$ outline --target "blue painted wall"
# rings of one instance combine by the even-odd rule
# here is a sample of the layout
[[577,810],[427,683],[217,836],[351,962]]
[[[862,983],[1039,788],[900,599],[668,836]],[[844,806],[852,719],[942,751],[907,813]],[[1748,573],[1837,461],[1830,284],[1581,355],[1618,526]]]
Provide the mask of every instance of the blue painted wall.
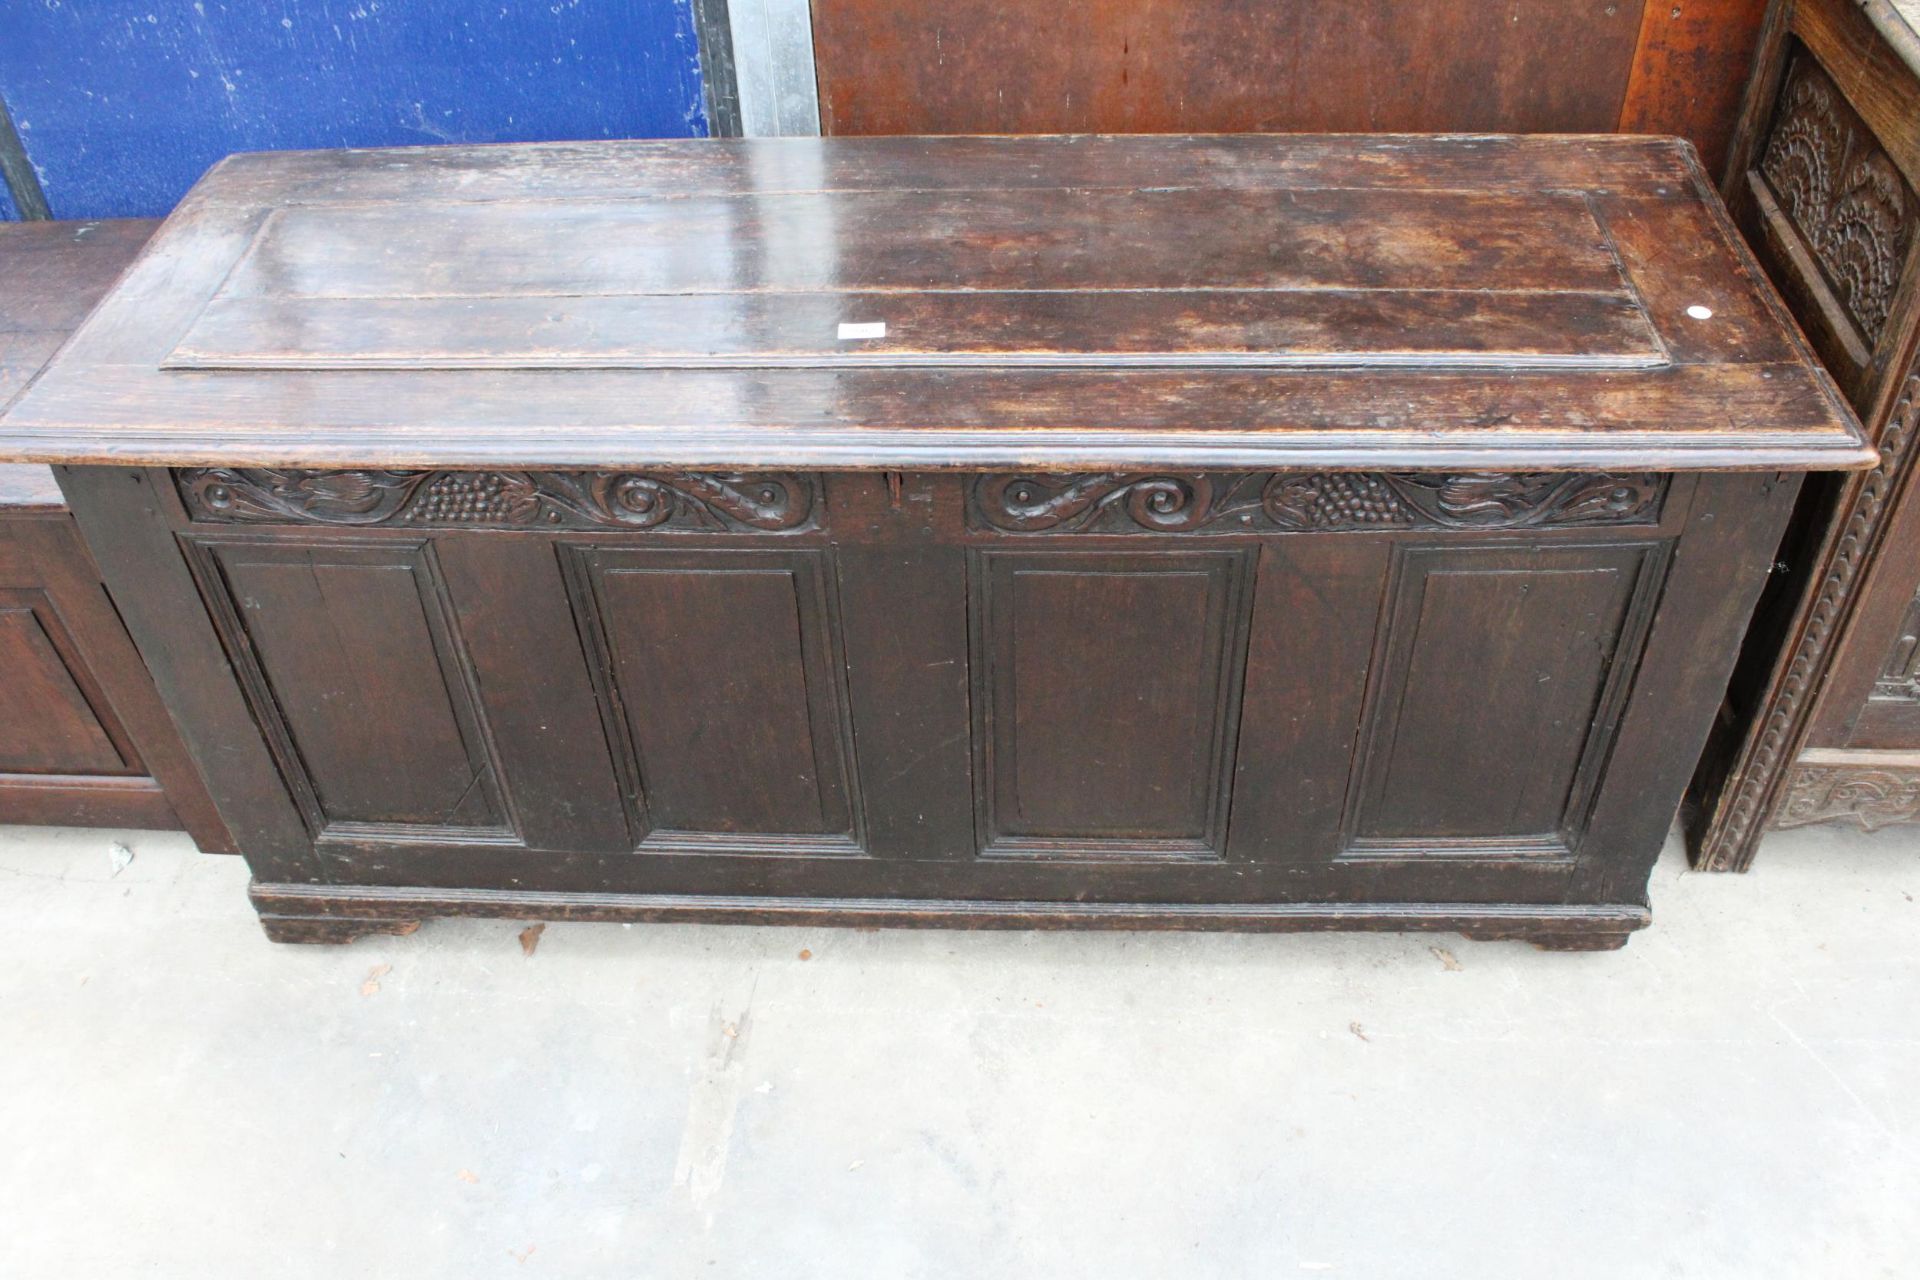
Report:
[[18,212],[11,197],[11,193],[4,182],[0,182],[0,220],[14,220],[18,218]]
[[180,0],[0,0],[0,87],[56,218],[161,215],[220,157],[237,150],[626,137],[705,135],[691,0]]

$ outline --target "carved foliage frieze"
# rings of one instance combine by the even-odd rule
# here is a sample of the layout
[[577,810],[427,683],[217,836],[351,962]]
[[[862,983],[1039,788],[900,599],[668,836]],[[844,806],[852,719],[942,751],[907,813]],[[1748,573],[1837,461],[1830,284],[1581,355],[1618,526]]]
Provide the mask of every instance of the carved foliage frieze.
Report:
[[780,532],[809,527],[816,522],[817,492],[812,476],[777,473],[342,470],[194,468],[175,473],[183,500],[194,519],[227,522],[312,523],[351,526],[613,527]]
[[1894,769],[1865,765],[1820,763],[1797,765],[1789,779],[1785,799],[1773,825],[1782,829],[1828,822],[1852,822],[1870,832],[1897,823],[1920,820],[1920,770]]
[[986,475],[974,480],[970,508],[975,527],[1015,533],[1066,532],[1132,533],[1145,532],[1347,531],[1371,529],[1483,529],[1657,523],[1665,478],[1655,474],[1294,472],[1249,473],[1087,474],[1056,475],[1012,473]]
[[1810,57],[1798,57],[1786,80],[1760,164],[1761,172],[1814,255],[1824,275],[1869,343],[1877,342],[1886,323],[1919,216],[1914,192],[1828,76]]

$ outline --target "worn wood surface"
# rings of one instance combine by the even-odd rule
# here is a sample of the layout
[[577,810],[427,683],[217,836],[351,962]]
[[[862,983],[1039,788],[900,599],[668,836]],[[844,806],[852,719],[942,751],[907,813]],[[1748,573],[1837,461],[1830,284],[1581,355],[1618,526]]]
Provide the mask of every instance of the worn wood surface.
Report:
[[1617,125],[1621,132],[1676,134],[1693,141],[1710,173],[1720,171],[1754,64],[1767,0],[1651,0],[1643,6],[1641,27]]
[[[104,589],[51,473],[44,465],[0,466],[0,822],[186,829],[208,851],[232,851],[232,844]],[[0,408],[20,392],[146,242],[157,223],[128,221],[93,223],[35,223],[0,227]]]
[[[1920,144],[1920,75],[1885,37],[1891,17],[1839,0],[1782,0],[1773,7],[1725,181],[1733,212],[1810,338],[1856,406],[1883,456],[1873,469],[1812,490],[1782,551],[1783,568],[1745,643],[1737,677],[1689,795],[1687,829],[1695,863],[1716,870],[1746,870],[1770,822],[1848,821],[1850,796],[1879,822],[1903,803],[1883,757],[1920,747],[1920,686],[1913,682],[1913,615],[1920,579],[1909,550],[1920,531],[1920,363]],[[1840,758],[1857,751],[1857,768]]]
[[1764,0],[1686,0],[1682,3],[1523,2],[1495,8],[1454,0],[1392,0],[1366,5],[1310,0],[1267,5],[1247,0],[1206,0],[1178,5],[1122,0],[1067,5],[961,0],[929,9],[863,0],[814,0],[813,23],[822,130],[828,134],[1319,131],[1638,132],[1685,135],[1717,167],[1753,51]]
[[823,132],[830,134],[1331,131],[1606,131],[1616,122],[1640,25],[1640,4],[1597,0],[1524,0],[1496,11],[1455,0],[1386,0],[1365,7],[1321,0],[1274,4],[1229,0],[1180,5],[1111,0],[1067,6],[956,0],[933,11],[860,0],[815,0],[813,24]]
[[[2,413],[21,393],[149,239],[158,225],[158,221],[130,219],[94,222],[30,223],[0,226],[0,409]],[[46,466],[0,464],[0,509],[61,508],[65,504]]]
[[[335,889],[388,922],[495,909],[642,919],[690,916],[775,919],[810,911],[893,923],[1455,928],[1572,943],[1583,911],[1605,909],[1609,946],[1644,906],[1642,889],[1791,501],[1795,477],[1274,472],[1164,476],[939,474],[736,477],[718,488],[682,471],[619,480],[456,472],[345,475],[82,467],[64,477],[116,590],[254,863],[273,937],[344,938],[355,929],[298,920],[331,912]],[[538,662],[502,663],[493,627],[507,615],[526,637],[549,636]],[[274,900],[286,884],[331,885],[303,907]],[[776,489],[810,495],[801,519]]]
[[[204,186],[0,436],[57,443],[62,487],[251,865],[270,937],[330,942],[444,913],[1110,927],[1443,928],[1559,946],[1616,946],[1645,919],[1645,884],[1806,465],[1850,467],[1873,457],[1677,143],[1626,139],[1053,139],[542,148],[235,161]],[[853,358],[826,324],[880,320],[889,339]]]
[[879,927],[1154,930],[1203,929],[1257,932],[1395,931],[1456,932],[1475,940],[1527,939],[1543,950],[1616,950],[1650,919],[1644,907],[1475,905],[1426,908],[1369,906],[1364,904],[1120,904],[1065,902],[1017,902],[722,896],[541,894],[532,892],[335,890],[256,883],[250,891],[267,935],[272,941],[341,944],[373,934],[409,934],[430,916],[614,922],[758,924]]
[[[1872,461],[1854,422],[1757,275],[1686,149],[1668,140],[1622,138],[1110,137],[776,140],[540,146],[236,157],[215,171],[168,222],[150,253],[0,427],[0,456],[74,462],[286,466],[1043,468],[1365,466],[1383,453],[1430,467],[1847,468]],[[883,336],[842,336],[843,325],[886,325]]]

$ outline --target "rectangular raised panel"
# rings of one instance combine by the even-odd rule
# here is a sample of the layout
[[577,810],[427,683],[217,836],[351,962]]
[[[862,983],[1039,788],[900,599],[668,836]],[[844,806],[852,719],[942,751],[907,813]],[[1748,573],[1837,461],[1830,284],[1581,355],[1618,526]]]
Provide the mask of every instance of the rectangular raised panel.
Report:
[[229,600],[215,603],[259,716],[308,821],[321,836],[407,840],[513,838],[495,766],[484,739],[471,673],[449,616],[431,549],[425,543],[385,542],[278,543],[216,542],[202,544],[224,582]]
[[1875,700],[1920,703],[1920,595],[1909,602],[1901,620],[1898,636],[1876,681],[1871,695]]
[[1544,546],[1491,549],[1409,547],[1400,552],[1378,647],[1348,818],[1348,854],[1556,855],[1573,852],[1645,633],[1655,591],[1652,561],[1665,562],[1661,546]]
[[[417,201],[408,205],[279,209],[265,220],[246,254],[164,363],[170,368],[255,369],[984,366],[1451,364],[1581,368],[1660,367],[1667,359],[1586,201],[1578,192],[1357,191],[1337,186],[1280,191],[1032,189],[979,194],[920,190],[757,193],[554,203]],[[1199,259],[1164,251],[1198,224],[1214,228],[1221,247]]]
[[[1866,698],[1852,708],[1840,740],[1846,747],[1873,750],[1908,750],[1920,741],[1920,596],[1909,600],[1900,618],[1897,633]],[[1828,741],[1815,731],[1814,741]],[[1856,620],[1856,629],[1866,631]]]
[[1245,656],[1248,553],[1024,554],[979,552],[974,571],[976,797],[983,857],[1211,858],[1223,855],[1228,779]]
[[689,852],[846,854],[860,851],[849,784],[851,743],[822,553],[816,552],[685,551],[582,547],[569,551],[577,579],[582,568],[587,580],[579,594],[589,640],[600,649],[603,689],[638,826],[647,833],[641,847]]
[[12,589],[0,591],[0,772],[62,774],[114,774],[128,772],[129,763],[75,674],[78,659],[44,592]]

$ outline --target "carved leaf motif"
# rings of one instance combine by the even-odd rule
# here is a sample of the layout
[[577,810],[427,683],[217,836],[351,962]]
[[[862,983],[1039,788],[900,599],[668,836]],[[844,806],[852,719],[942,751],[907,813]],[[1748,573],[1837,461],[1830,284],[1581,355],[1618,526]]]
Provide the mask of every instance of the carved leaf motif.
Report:
[[1481,524],[1495,526],[1512,523],[1523,516],[1531,505],[1539,500],[1534,478],[1494,474],[1473,474],[1449,477],[1434,488],[1434,506],[1448,518],[1464,524]]
[[218,519],[315,521],[353,525],[378,523],[394,515],[412,496],[426,473],[391,471],[316,472],[279,469],[201,469],[183,473],[183,491],[189,500]]
[[1658,476],[1554,473],[1432,475],[1421,473],[1331,473],[1303,476],[1277,475],[1268,487],[1264,505],[1271,520],[1285,528],[1354,529],[1373,527],[1509,528],[1618,522],[1646,518],[1656,513],[1663,486]]
[[1165,532],[1213,530],[1345,530],[1431,527],[1466,529],[1631,522],[1656,519],[1664,482],[1657,475],[1325,472],[1165,475],[989,475],[974,484],[974,510],[984,526],[1008,532]]
[[810,477],[784,473],[661,473],[313,471],[258,469],[185,469],[176,474],[186,504],[198,518],[226,521],[283,521],[357,525],[370,524],[521,526],[536,524],[784,531],[804,526],[814,513],[814,484]]

